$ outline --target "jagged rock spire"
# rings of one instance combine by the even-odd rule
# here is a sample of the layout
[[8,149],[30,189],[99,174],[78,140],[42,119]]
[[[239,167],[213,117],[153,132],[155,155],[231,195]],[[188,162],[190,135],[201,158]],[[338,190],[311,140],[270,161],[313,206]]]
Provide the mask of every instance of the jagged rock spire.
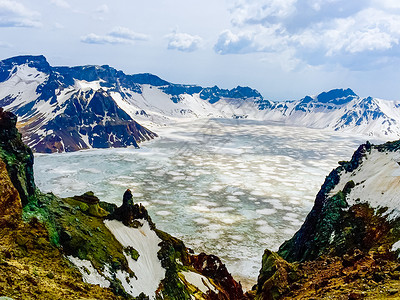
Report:
[[128,206],[132,205],[132,206],[134,205],[133,201],[133,197],[132,193],[130,189],[127,189],[124,194],[123,197],[123,206],[127,207]]
[[109,219],[113,219],[121,221],[124,225],[134,227],[138,226],[137,220],[142,219],[149,221],[150,226],[154,228],[155,226],[150,217],[145,207],[140,204],[134,204],[133,197],[131,190],[127,189],[123,196],[123,202],[121,206],[116,209],[113,213],[108,216]]

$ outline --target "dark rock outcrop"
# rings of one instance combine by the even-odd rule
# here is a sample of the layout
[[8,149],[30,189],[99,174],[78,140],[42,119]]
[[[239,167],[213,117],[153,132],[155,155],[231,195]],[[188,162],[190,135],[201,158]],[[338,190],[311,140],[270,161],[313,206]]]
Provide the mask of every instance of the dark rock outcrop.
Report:
[[[205,276],[212,279],[222,287],[225,289],[223,293],[226,298],[232,300],[246,299],[243,292],[240,282],[236,282],[228,271],[226,267],[218,257],[214,255],[209,255],[202,253],[198,255],[193,255],[190,257],[191,265],[196,270]],[[219,295],[219,297],[215,297],[215,299],[221,299]]]
[[31,149],[22,142],[21,135],[16,128],[17,118],[15,115],[9,112],[5,111],[0,106],[0,157],[5,163],[11,180],[15,188],[17,189],[23,205],[27,204],[30,197],[34,195],[36,187],[35,187],[33,171],[33,160],[34,158]]
[[80,210],[92,216],[99,217],[104,217],[108,215],[109,213],[104,209],[100,206],[100,199],[94,195],[94,193],[90,191],[83,194],[83,195],[66,198],[62,199],[66,202],[71,205],[75,206],[79,206]]
[[133,199],[132,193],[129,189],[124,192],[123,198],[123,202],[121,206],[115,209],[113,213],[108,216],[107,218],[112,220],[113,219],[120,221],[126,226],[130,226],[137,227],[137,220],[142,219],[147,220],[152,228],[155,227],[145,207],[140,204],[134,204]]
[[[136,122],[120,108],[116,105],[115,101],[111,98],[110,94],[103,90],[95,91],[76,93],[66,105],[64,112],[58,115],[42,127],[47,132],[53,132],[44,137],[37,135],[33,132],[30,138],[37,141],[34,147],[35,151],[40,152],[70,152],[82,149],[87,149],[91,147],[96,148],[124,147],[131,146],[138,148],[138,143],[146,141],[158,136],[154,133]],[[24,126],[23,132],[27,132],[36,127],[36,124]]]
[[289,290],[290,284],[294,279],[297,279],[297,277],[294,266],[286,261],[277,254],[267,249],[264,253],[262,259],[262,268],[259,275],[256,288],[257,299],[274,300],[279,299],[281,296],[283,294]]

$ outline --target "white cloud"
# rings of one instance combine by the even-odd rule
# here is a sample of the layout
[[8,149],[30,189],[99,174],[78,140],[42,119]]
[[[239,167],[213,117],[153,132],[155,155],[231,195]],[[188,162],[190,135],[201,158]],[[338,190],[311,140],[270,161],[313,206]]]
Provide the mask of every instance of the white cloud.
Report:
[[397,0],[372,0],[372,1],[376,6],[381,7],[379,6],[389,9],[400,9],[400,2]]
[[242,26],[246,24],[251,24],[262,23],[266,22],[270,18],[283,18],[287,17],[291,15],[296,11],[295,4],[298,0],[271,0],[267,1],[251,0],[242,0],[236,2],[236,3],[231,10],[232,14],[232,23],[237,26]]
[[214,47],[215,51],[220,54],[242,54],[254,52],[272,52],[285,50],[288,38],[283,28],[279,25],[275,25],[268,27],[264,27],[259,25],[252,28],[252,30],[244,30],[240,31],[236,34],[229,30],[225,30],[220,34],[217,42]]
[[27,8],[22,4],[16,1],[10,0],[0,0],[0,27],[39,27],[42,25],[39,20],[40,16],[38,12],[31,10]]
[[300,59],[296,58],[295,51],[292,49],[288,49],[278,53],[266,53],[264,57],[260,61],[265,62],[272,65],[274,64],[278,64],[282,70],[286,72],[290,72],[295,70],[304,65]]
[[352,54],[367,51],[381,51],[388,50],[399,44],[400,34],[400,18],[394,15],[391,15],[382,11],[370,8],[362,11],[353,16],[347,18],[337,19],[323,25],[321,24],[292,37],[292,40],[299,42],[299,45],[310,48],[316,48],[321,47],[325,49],[326,56],[333,56],[337,54],[346,53]]
[[92,33],[81,37],[81,42],[85,43],[94,44],[132,44],[136,41],[142,41],[150,39],[147,35],[135,32],[127,28],[123,27],[116,27],[104,35],[100,35]]
[[192,52],[199,49],[203,41],[203,40],[200,36],[187,34],[188,33],[182,33],[174,32],[165,36],[169,40],[168,45],[168,49],[178,50],[184,52]]
[[127,28],[123,27],[114,27],[108,34],[109,36],[126,40],[135,41],[142,40],[148,40],[148,36],[144,34],[138,33],[135,32]]
[[233,27],[222,32],[213,49],[220,54],[225,54],[259,52],[275,53],[277,58],[284,52],[290,54],[294,61],[301,59],[312,65],[322,65],[326,63],[337,63],[349,66],[354,65],[351,61],[365,60],[365,63],[375,64],[379,62],[389,62],[388,56],[392,56],[400,42],[400,2],[396,0],[361,0],[357,1],[339,0],[238,0],[231,9],[231,22]]
[[217,42],[214,47],[215,51],[220,54],[234,54],[247,53],[257,51],[253,46],[253,40],[254,38],[252,34],[248,32],[244,32],[236,34],[233,33],[229,30],[225,30],[220,34]]
[[64,0],[51,0],[50,2],[55,5],[61,8],[70,8],[70,6],[68,2]]
[[96,8],[96,12],[102,14],[104,14],[109,13],[109,9],[110,10],[108,6],[109,5],[103,4],[101,5],[100,6]]
[[54,24],[54,28],[59,29],[63,29],[66,27],[64,25],[58,22],[55,22]]

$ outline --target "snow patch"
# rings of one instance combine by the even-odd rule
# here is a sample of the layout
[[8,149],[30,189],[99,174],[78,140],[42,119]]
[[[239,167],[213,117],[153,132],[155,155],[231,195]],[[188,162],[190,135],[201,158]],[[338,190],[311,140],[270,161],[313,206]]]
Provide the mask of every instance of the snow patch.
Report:
[[104,222],[106,226],[120,243],[125,247],[133,247],[140,255],[137,261],[133,260],[130,256],[125,255],[130,269],[135,273],[136,278],[129,278],[128,274],[119,270],[116,275],[121,282],[126,292],[135,297],[137,297],[142,292],[150,297],[150,298],[155,299],[155,292],[158,288],[161,280],[163,280],[165,276],[165,269],[161,266],[161,262],[158,258],[157,253],[160,249],[159,245],[162,241],[150,227],[148,221],[144,220],[137,220],[142,223],[142,227],[136,228],[126,227],[123,223],[116,220],[106,220]]
[[331,196],[342,190],[348,181],[353,180],[355,185],[347,196],[347,201],[350,206],[360,202],[365,202],[374,208],[385,207],[389,208],[388,215],[390,219],[395,218],[400,216],[398,192],[400,188],[400,152],[380,152],[376,149],[372,149],[371,152],[366,155],[357,169],[351,172],[342,171],[339,182],[329,194]]
[[103,87],[101,87],[100,83],[102,82],[101,80],[93,81],[89,82],[84,80],[75,80],[75,87],[84,91],[90,90],[91,89],[96,91],[102,88],[102,89],[107,90],[107,88]]
[[[391,251],[393,251],[393,252],[398,250],[399,248],[400,250],[400,240],[398,241],[392,245]],[[399,256],[400,258],[400,255]]]
[[212,291],[218,294],[218,289],[211,283],[209,279],[202,275],[194,272],[189,272],[183,271],[179,273],[183,275],[185,281],[199,289],[202,293],[207,293],[208,291]]
[[93,267],[92,263],[88,260],[82,260],[76,257],[72,256],[67,256],[68,260],[70,260],[79,270],[82,275],[84,282],[91,284],[99,285],[99,286],[108,288],[109,286],[110,288],[110,282],[105,278],[99,274],[97,270]]

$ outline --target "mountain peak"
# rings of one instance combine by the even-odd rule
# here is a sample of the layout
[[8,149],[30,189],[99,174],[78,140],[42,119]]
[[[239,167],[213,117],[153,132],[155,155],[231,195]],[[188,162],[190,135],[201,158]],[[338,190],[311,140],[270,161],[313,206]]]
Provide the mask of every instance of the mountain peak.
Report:
[[334,89],[327,92],[324,92],[318,95],[317,98],[318,102],[326,103],[330,103],[338,105],[344,104],[348,102],[349,102],[356,97],[359,97],[349,88],[345,89]]
[[5,67],[9,66],[27,64],[31,67],[35,67],[39,70],[43,69],[47,69],[46,70],[50,68],[50,66],[45,56],[41,55],[21,55],[23,56],[18,56],[10,58],[0,61],[0,66]]
[[36,62],[47,63],[47,60],[44,55],[23,55],[19,56],[15,56],[1,61],[5,63],[12,62],[13,62],[16,64],[20,64],[32,62]]
[[0,61],[0,82],[5,81],[10,75],[10,71],[17,65],[23,65],[25,64],[32,68],[36,68],[39,71],[46,72],[44,73],[50,72],[51,68],[45,57],[42,55],[35,56],[31,55],[25,55],[21,56],[17,56]]
[[130,75],[130,76],[133,81],[134,82],[138,84],[149,84],[155,86],[160,86],[169,85],[170,83],[164,80],[157,76],[150,73],[142,73],[138,74]]

